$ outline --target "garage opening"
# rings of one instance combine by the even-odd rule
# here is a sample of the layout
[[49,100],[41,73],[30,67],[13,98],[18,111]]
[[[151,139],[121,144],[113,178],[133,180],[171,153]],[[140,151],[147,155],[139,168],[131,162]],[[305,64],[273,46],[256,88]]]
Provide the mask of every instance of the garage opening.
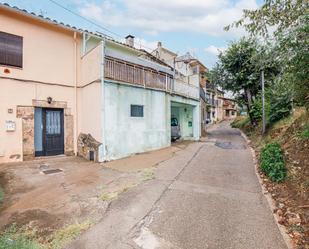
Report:
[[194,106],[186,104],[175,102],[171,102],[171,141],[175,141],[179,139],[185,140],[187,139],[191,139],[194,137],[193,126],[193,112]]

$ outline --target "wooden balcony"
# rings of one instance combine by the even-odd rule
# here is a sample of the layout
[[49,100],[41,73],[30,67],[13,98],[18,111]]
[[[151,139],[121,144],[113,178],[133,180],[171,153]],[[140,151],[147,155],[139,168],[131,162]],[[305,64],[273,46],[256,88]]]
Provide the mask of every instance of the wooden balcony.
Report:
[[109,57],[105,58],[105,78],[117,81],[131,84],[146,87],[144,88],[162,89],[160,90],[170,91],[172,88],[172,76],[165,73],[156,71],[150,68],[144,67],[140,65],[132,64],[128,62],[116,59]]
[[199,88],[194,85],[190,84],[179,79],[174,81],[172,75],[163,72],[159,72],[153,69],[139,65],[117,59],[110,57],[105,57],[105,78],[111,80],[128,84],[136,85],[141,87],[153,89],[157,89],[168,92],[195,99],[199,99]]

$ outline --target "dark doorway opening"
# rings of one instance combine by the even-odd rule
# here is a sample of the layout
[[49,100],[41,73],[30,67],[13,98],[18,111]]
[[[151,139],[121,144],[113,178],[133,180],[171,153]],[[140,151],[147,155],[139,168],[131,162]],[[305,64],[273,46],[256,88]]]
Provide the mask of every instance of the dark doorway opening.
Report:
[[46,156],[64,154],[64,122],[63,109],[49,108],[42,108],[36,107],[35,109],[34,126],[35,156]]

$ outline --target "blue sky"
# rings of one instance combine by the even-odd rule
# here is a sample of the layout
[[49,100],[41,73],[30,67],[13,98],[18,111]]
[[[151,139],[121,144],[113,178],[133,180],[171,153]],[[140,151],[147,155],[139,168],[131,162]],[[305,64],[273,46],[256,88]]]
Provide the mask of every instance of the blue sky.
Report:
[[110,33],[95,26],[65,10],[48,0],[8,0],[4,1],[0,0],[1,4],[5,2],[38,14],[40,14],[74,26],[87,29],[93,31],[101,31],[119,40],[123,39],[127,34],[133,34],[136,38],[136,46],[145,48],[149,50],[155,48],[158,41],[162,42],[164,47],[180,54],[190,52],[210,68],[214,65],[217,58],[218,49],[224,50],[229,42],[237,39],[245,34],[244,29],[234,29],[228,32],[223,31],[223,27],[240,18],[242,14],[242,9],[254,9],[261,5],[261,0],[146,0],[54,0],[69,9],[82,16],[95,22],[114,33]]

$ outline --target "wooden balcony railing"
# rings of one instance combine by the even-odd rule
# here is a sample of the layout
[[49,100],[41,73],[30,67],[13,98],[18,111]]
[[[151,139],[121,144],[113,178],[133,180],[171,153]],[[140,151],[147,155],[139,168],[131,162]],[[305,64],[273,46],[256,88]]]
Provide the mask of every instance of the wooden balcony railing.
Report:
[[196,99],[199,99],[199,88],[194,85],[184,82],[179,79],[174,81],[171,75],[161,72],[156,71],[150,68],[113,58],[109,57],[106,57],[105,62],[105,78],[125,83],[133,84],[147,88],[158,89],[169,92]]
[[150,88],[162,89],[163,90],[170,91],[172,87],[172,76],[168,75],[168,74],[156,71],[149,68],[123,61],[107,57],[105,60],[105,78],[126,83],[133,84]]

